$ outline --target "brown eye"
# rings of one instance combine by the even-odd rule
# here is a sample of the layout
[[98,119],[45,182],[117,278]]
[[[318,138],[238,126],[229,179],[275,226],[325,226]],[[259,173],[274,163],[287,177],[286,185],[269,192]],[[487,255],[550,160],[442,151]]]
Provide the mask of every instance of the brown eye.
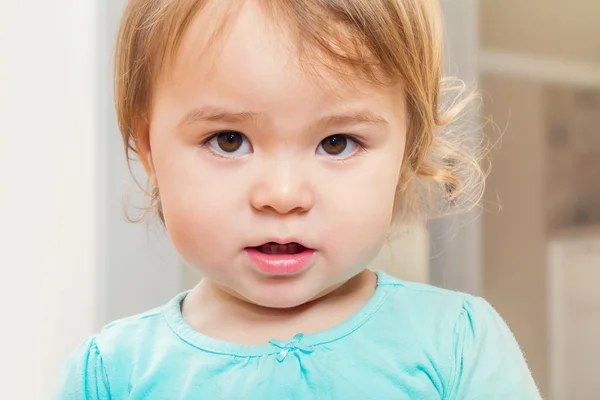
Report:
[[337,156],[341,154],[345,151],[348,146],[348,138],[343,135],[335,135],[325,138],[321,143],[321,147],[328,155]]
[[228,132],[223,132],[217,135],[217,143],[220,149],[228,153],[232,153],[238,150],[242,145],[244,141],[244,137],[241,133],[232,131],[226,131]]
[[247,154],[252,152],[252,147],[249,141],[244,134],[236,131],[222,131],[211,138],[207,143],[214,152],[224,156],[238,156]]

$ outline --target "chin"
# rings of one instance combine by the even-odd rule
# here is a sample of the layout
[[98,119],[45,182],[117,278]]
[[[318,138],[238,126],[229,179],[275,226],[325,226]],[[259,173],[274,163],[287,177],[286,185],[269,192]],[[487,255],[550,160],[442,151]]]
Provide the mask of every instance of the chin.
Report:
[[249,302],[258,306],[266,308],[279,309],[286,309],[295,308],[304,305],[312,300],[317,296],[291,296],[286,296],[249,296],[245,299]]
[[244,300],[261,307],[276,309],[286,309],[298,307],[303,305],[322,296],[322,292],[319,287],[316,291],[308,288],[296,287],[285,285],[268,285],[268,287],[260,287],[260,292],[256,290],[257,288],[242,294]]

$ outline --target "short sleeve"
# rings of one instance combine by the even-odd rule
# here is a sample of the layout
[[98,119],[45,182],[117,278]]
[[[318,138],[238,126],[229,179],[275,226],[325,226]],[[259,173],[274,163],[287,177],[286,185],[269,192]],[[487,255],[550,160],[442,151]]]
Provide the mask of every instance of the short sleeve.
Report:
[[91,338],[81,344],[71,355],[61,371],[57,389],[54,398],[57,400],[110,400],[110,393],[108,387],[108,382],[101,355],[99,351],[94,338]]
[[492,307],[484,300],[480,298],[471,298],[464,303],[462,311],[455,325],[455,333],[454,372],[447,400],[472,400],[479,399],[492,400],[496,399],[527,400],[537,400],[541,398],[521,350],[518,345],[514,336],[505,322]]

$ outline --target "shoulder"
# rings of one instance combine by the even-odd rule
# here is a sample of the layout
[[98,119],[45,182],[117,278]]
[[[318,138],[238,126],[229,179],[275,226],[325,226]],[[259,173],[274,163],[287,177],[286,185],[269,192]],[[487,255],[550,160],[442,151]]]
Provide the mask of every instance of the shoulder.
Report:
[[395,289],[390,297],[392,308],[407,311],[395,315],[396,327],[408,332],[402,339],[414,346],[415,354],[424,354],[423,361],[425,365],[432,364],[436,366],[429,376],[438,375],[440,392],[444,393],[444,399],[480,398],[485,399],[541,399],[540,395],[518,342],[506,322],[489,302],[483,298],[464,293],[456,292],[421,284],[403,282],[396,280],[389,282]]
[[179,304],[186,293],[181,293],[164,305],[136,315],[114,321],[103,327],[100,332],[81,343],[76,350],[72,352],[64,367],[59,384],[58,398],[65,399],[79,399],[84,392],[85,398],[94,399],[105,399],[115,395],[118,397],[129,390],[129,382],[136,373],[142,373],[140,366],[152,365],[156,358],[164,356],[164,352],[168,352],[177,341],[165,319],[165,313],[169,310],[179,309]]
[[167,337],[161,331],[168,329],[163,321],[162,315],[164,307],[160,307],[143,313],[109,323],[100,332],[84,341],[71,353],[60,373],[55,399],[79,399],[83,397],[87,399],[109,399],[113,394],[125,393],[127,386],[127,378],[132,374],[132,369],[145,355],[143,348],[151,344],[156,345],[160,337]]
[[441,359],[453,359],[459,346],[467,333],[471,332],[479,336],[489,329],[495,329],[506,325],[495,309],[484,299],[470,294],[445,289],[426,284],[403,281],[386,274],[381,277],[380,286],[388,286],[388,296],[380,312],[381,316],[378,320],[397,332],[401,332],[405,339],[412,342],[415,347],[425,349],[434,349]]
[[170,312],[171,313],[178,312],[182,300],[188,292],[184,292],[179,294],[163,305],[139,314],[121,319],[111,322],[102,328],[100,332],[95,336],[95,341],[99,351],[106,360],[111,359],[122,358],[131,353],[136,353],[136,350],[142,347],[147,348],[164,344],[165,340],[172,339],[173,335],[170,325],[167,323],[165,315]]
[[136,315],[131,316],[113,321],[104,326],[95,337],[98,347],[102,350],[107,350],[112,347],[117,346],[124,341],[129,342],[135,338],[139,339],[139,335],[145,335],[154,332],[159,329],[162,324],[163,318],[162,314],[165,306],[161,306]]
[[465,325],[469,325],[472,329],[476,326],[496,325],[505,323],[493,306],[486,299],[470,294],[441,288],[426,284],[403,281],[390,276],[387,284],[394,286],[391,300],[395,307],[409,310],[408,315],[415,315],[420,320],[434,322],[439,326],[439,322],[445,322],[447,327],[451,326],[454,330],[458,330]]
[[52,398],[63,400],[75,400],[83,398],[93,400],[110,399],[110,391],[102,358],[97,347],[95,337],[91,337],[82,343],[72,352],[67,361],[63,366],[58,376],[57,385],[54,389]]
[[436,323],[439,327],[439,322],[444,321],[452,325],[458,321],[462,315],[480,307],[486,308],[487,302],[481,298],[465,293],[446,289],[427,284],[404,281],[384,273],[378,273],[380,287],[388,287],[389,292],[386,307],[399,318],[413,318],[424,323]]
[[436,365],[430,376],[437,374],[439,378],[439,386],[447,399],[477,398],[496,399],[540,399],[539,394],[519,346],[506,322],[485,299],[468,294],[439,288],[425,284],[405,282],[387,275],[381,284],[389,286],[389,294],[382,311],[383,319],[379,319],[400,342],[409,346],[407,350],[416,360],[421,359],[424,365]]
[[86,343],[102,362],[103,373],[110,384],[111,391],[118,393],[126,388],[126,384],[120,380],[131,377],[139,366],[152,364],[154,358],[178,343],[177,337],[173,333],[170,326],[166,321],[165,314],[171,308],[178,307],[185,293],[178,295],[166,304],[142,313],[110,322],[106,325]]

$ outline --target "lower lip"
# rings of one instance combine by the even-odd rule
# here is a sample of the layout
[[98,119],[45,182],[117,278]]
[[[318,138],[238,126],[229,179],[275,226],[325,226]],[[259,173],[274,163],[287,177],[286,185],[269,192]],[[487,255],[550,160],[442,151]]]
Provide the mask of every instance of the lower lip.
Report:
[[249,257],[261,272],[270,275],[284,276],[297,274],[308,268],[314,258],[315,250],[307,249],[302,252],[295,254],[266,254],[261,252],[254,248],[247,248],[246,251]]

